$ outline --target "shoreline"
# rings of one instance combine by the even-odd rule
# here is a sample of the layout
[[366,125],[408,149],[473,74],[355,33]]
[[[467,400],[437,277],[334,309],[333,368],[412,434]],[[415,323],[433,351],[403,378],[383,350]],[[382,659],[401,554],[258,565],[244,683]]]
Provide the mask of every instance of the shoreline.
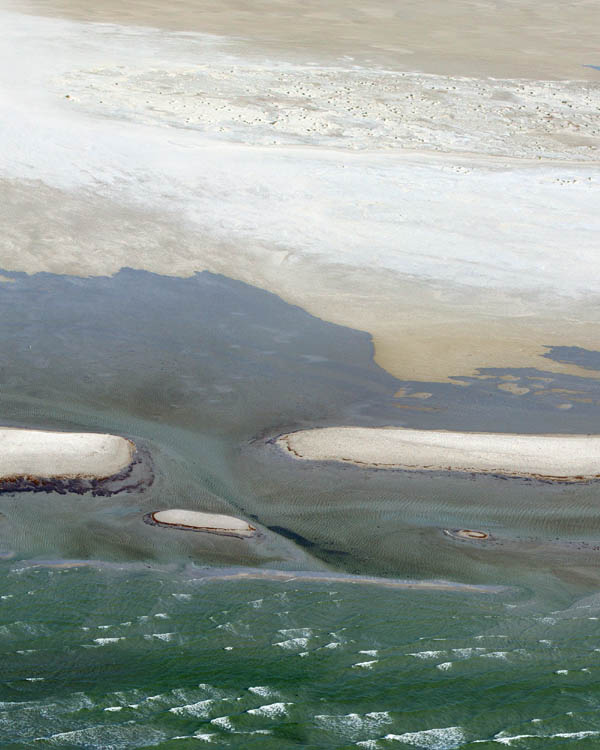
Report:
[[282,435],[271,441],[295,460],[304,461],[331,461],[369,468],[489,474],[567,483],[589,481],[600,478],[600,435],[529,435],[505,433],[485,433],[395,428],[331,427],[299,431]]

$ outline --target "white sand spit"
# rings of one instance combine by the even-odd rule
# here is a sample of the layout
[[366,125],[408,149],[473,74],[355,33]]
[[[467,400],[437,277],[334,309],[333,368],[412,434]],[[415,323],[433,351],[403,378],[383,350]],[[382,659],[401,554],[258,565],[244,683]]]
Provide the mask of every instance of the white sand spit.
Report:
[[231,516],[178,509],[168,509],[150,514],[151,521],[159,525],[170,526],[182,529],[187,529],[211,533],[241,537],[250,537],[256,533],[256,529],[245,521]]
[[600,477],[600,435],[529,435],[498,433],[479,433],[389,428],[335,427],[300,431],[281,436],[277,441],[278,445],[298,459],[347,462],[375,467],[417,470],[441,470],[499,474],[559,481],[582,481]]
[[116,474],[130,464],[135,450],[135,445],[130,441],[122,437],[108,434],[84,433],[73,433],[0,427],[0,481],[22,477],[72,479],[102,479]]

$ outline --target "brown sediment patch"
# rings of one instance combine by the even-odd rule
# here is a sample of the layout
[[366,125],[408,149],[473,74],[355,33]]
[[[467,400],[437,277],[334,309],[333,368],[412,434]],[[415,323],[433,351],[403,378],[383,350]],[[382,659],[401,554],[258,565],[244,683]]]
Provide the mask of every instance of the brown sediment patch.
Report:
[[545,481],[569,483],[590,481],[600,478],[600,435],[525,435],[505,433],[481,433],[395,428],[334,427],[294,432],[280,436],[272,441],[297,460],[328,461],[353,464],[367,468],[396,469],[418,471],[445,471],[533,479]]
[[482,531],[467,529],[461,529],[451,530],[445,529],[444,534],[453,538],[473,540],[478,541],[483,541],[493,539],[489,533]]
[[187,531],[201,532],[242,539],[253,537],[258,535],[257,529],[241,519],[225,515],[177,509],[158,511],[147,513],[143,518],[144,522],[151,525]]

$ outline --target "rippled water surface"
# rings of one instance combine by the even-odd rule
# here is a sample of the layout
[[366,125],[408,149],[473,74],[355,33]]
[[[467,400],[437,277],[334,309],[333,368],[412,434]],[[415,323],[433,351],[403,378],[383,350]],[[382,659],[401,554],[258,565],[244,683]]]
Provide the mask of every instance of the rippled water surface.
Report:
[[[47,492],[0,495],[0,748],[49,747],[104,749],[159,747],[318,748],[424,748],[600,746],[600,566],[599,484],[565,486],[496,478],[368,470],[297,463],[277,453],[267,439],[283,431],[324,424],[387,424],[445,428],[568,432],[597,431],[600,395],[596,381],[532,371],[487,371],[484,378],[462,378],[462,385],[401,383],[375,366],[368,335],[325,323],[267,293],[209,273],[178,280],[125,269],[110,280],[12,274],[13,281],[0,285],[1,405],[4,424],[72,430],[101,430],[130,436],[149,457],[151,484],[108,497]],[[249,519],[261,534],[249,542],[144,525],[143,514],[169,506],[229,513]],[[365,582],[300,578],[293,571],[475,583],[482,591],[400,589]],[[487,530],[492,536],[487,542],[462,541],[444,532],[463,527]],[[595,364],[597,352],[549,349],[549,356]],[[244,568],[290,572],[287,579],[239,577]],[[206,575],[206,567],[236,569],[234,578]]]

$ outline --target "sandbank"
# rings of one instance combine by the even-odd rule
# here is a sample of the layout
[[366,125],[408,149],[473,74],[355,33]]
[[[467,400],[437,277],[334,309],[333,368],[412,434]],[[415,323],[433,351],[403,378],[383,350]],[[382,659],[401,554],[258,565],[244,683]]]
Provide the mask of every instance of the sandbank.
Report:
[[136,446],[130,441],[117,435],[90,433],[74,433],[25,429],[6,427],[0,427],[0,482],[11,482],[21,477],[49,479],[85,479],[100,480],[116,475],[131,464]]
[[171,509],[149,513],[143,519],[148,523],[160,526],[170,527],[182,530],[195,531],[240,538],[256,536],[256,529],[245,521],[241,519],[226,515],[178,509]]
[[552,481],[575,482],[600,478],[600,435],[531,435],[500,433],[484,433],[388,428],[333,427],[300,431],[280,436],[275,443],[295,458],[301,460],[344,462],[369,467],[426,471],[454,471],[534,478]]
[[[414,580],[310,570],[298,571],[245,567],[200,567],[193,565],[188,565],[181,571],[186,581],[213,582],[228,580],[248,580],[257,579],[275,581],[285,583],[306,582],[373,585],[397,589],[449,591],[477,593],[501,593],[509,590],[507,586],[497,585],[471,584],[442,580]],[[99,560],[57,559],[53,560],[32,560],[22,561],[13,569],[19,571],[31,568],[52,568],[65,569],[85,567],[123,571],[137,570],[174,573],[177,569],[174,565],[159,565],[147,563],[118,563]]]

